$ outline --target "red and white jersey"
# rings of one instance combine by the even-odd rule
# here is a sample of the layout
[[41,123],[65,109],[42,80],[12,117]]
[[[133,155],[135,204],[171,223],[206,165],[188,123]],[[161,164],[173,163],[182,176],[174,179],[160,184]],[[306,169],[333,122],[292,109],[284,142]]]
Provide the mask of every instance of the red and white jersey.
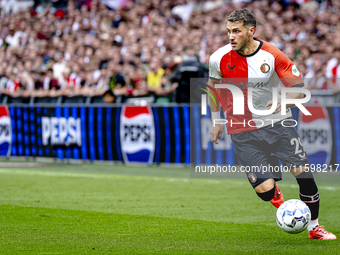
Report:
[[7,90],[12,93],[16,91],[20,86],[20,84],[17,80],[13,81],[14,80],[8,80],[7,85]]
[[68,82],[70,87],[76,87],[80,85],[81,79],[77,74],[73,72],[73,74],[72,72],[68,78]]
[[327,62],[326,71],[326,78],[331,78],[335,84],[336,82],[337,84],[337,79],[339,79],[340,77],[340,63],[338,63],[338,59],[336,58],[332,58]]
[[271,125],[284,119],[293,117],[289,108],[286,115],[281,115],[281,112],[264,116],[253,114],[248,107],[248,89],[250,86],[253,90],[252,100],[254,108],[258,110],[267,110],[266,104],[272,99],[272,87],[278,87],[281,83],[286,87],[302,87],[304,84],[300,73],[294,64],[286,55],[273,45],[260,39],[253,38],[261,43],[258,48],[253,54],[245,56],[238,52],[232,50],[231,45],[229,44],[219,49],[211,55],[209,66],[209,75],[211,79],[220,81],[221,84],[232,84],[238,87],[242,90],[244,97],[244,115],[233,115],[233,98],[229,89],[221,89],[220,95],[222,103],[223,111],[226,112],[227,128],[228,134],[245,132]]

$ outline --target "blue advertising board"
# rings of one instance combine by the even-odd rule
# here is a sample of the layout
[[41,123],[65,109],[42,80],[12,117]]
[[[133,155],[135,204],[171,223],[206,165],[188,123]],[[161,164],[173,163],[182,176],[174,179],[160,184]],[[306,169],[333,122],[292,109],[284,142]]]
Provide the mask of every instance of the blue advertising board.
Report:
[[[218,144],[213,144],[210,140],[210,128],[212,123],[209,115],[210,110],[202,117],[200,105],[173,105],[131,106],[127,105],[119,106],[73,106],[61,105],[48,107],[32,106],[0,106],[0,128],[0,156],[50,157],[58,159],[92,161],[112,161],[129,163],[156,164],[162,163],[169,164],[192,164],[196,165],[205,164],[236,165],[238,161],[229,135],[225,132]],[[307,106],[313,116],[302,116],[293,108],[293,116],[299,122],[297,129],[312,164],[331,164],[340,163],[340,107],[319,107]]]

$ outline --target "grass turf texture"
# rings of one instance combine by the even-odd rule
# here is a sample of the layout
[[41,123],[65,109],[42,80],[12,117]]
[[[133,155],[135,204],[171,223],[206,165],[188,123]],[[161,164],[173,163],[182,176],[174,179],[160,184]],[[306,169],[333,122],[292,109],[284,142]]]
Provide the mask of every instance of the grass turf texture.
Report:
[[[190,179],[189,168],[151,167],[112,165],[75,165],[58,164],[43,168],[0,168],[0,254],[82,254],[87,253],[108,254],[112,253],[149,254],[173,253],[268,254],[337,254],[340,248],[339,240],[331,241],[309,240],[307,231],[296,235],[288,234],[279,229],[275,221],[276,209],[269,203],[262,202],[255,194],[247,180],[236,179],[230,180]],[[338,219],[340,214],[340,172],[327,177],[316,175],[321,197],[320,223],[336,235],[340,236],[340,224]],[[279,184],[286,199],[298,198],[298,189],[294,178],[288,178]]]

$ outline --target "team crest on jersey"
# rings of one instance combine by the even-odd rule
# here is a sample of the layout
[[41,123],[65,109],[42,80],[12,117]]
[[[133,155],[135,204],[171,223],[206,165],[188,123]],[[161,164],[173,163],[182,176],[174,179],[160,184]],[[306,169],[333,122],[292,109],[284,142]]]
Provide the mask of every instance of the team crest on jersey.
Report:
[[265,64],[262,64],[260,70],[261,68],[261,72],[266,73],[268,73],[270,71],[270,67],[267,63],[263,63]]
[[255,183],[257,181],[257,177],[254,173],[250,173],[249,172],[248,177],[250,181],[250,182]]

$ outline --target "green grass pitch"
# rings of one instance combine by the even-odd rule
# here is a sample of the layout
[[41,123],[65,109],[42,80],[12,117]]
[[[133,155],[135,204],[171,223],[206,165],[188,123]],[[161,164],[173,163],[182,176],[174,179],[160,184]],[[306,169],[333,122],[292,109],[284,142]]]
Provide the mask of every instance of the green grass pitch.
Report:
[[[296,235],[288,234],[279,229],[275,221],[276,209],[269,203],[264,203],[257,197],[244,176],[240,179],[192,179],[188,168],[152,167],[92,164],[79,165],[54,164],[46,167],[24,168],[8,168],[0,167],[0,254],[168,254],[172,253],[185,254],[340,254],[339,240],[331,241],[309,240],[307,231]],[[319,222],[340,238],[340,172],[329,176],[316,175],[321,197],[321,205]],[[293,178],[285,178],[279,185],[286,199],[298,198],[298,188]]]

